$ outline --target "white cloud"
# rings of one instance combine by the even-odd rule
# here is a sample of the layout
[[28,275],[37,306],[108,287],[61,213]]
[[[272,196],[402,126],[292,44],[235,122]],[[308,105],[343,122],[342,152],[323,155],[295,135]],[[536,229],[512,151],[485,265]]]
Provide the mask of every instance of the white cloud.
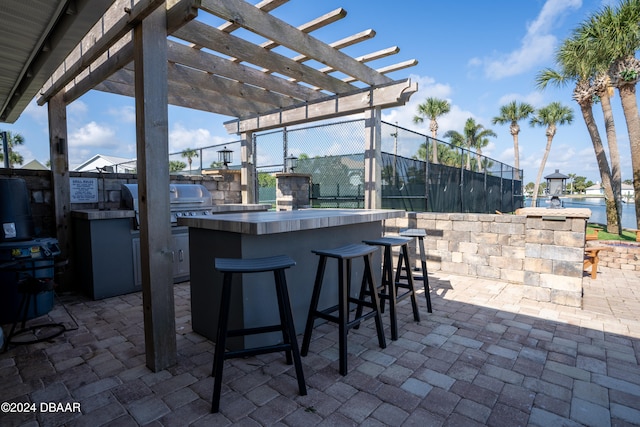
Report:
[[200,128],[192,129],[187,128],[180,123],[176,123],[169,133],[169,152],[178,152],[188,148],[194,149],[192,148],[204,147],[224,143],[230,139],[217,136],[212,136],[211,132],[207,129]]
[[35,99],[29,103],[25,109],[23,113],[24,114],[30,117],[40,125],[47,125],[48,121],[48,108],[46,104],[43,106],[39,106],[35,100]]
[[518,49],[506,54],[500,54],[493,58],[471,58],[469,65],[477,65],[484,64],[485,74],[488,78],[496,80],[526,72],[539,64],[547,62],[552,58],[558,39],[551,33],[557,23],[565,14],[582,6],[582,0],[547,0],[536,19],[528,25],[527,31],[521,41],[521,45]]
[[112,116],[120,123],[136,123],[136,119],[135,108],[134,106],[123,106],[119,108],[113,108],[108,110],[108,114]]
[[543,94],[539,91],[535,91],[524,95],[517,93],[510,93],[506,94],[501,97],[498,102],[498,107],[505,105],[515,100],[521,102],[525,102],[530,104],[536,108],[542,107],[545,103],[545,99]]
[[68,144],[69,152],[69,161],[71,165],[79,164],[87,160],[97,154],[107,154],[121,156],[126,156],[122,151],[121,141],[117,139],[116,132],[111,128],[92,121],[83,126],[69,132],[69,140]]
[[120,141],[117,140],[115,131],[111,128],[99,124],[93,121],[92,121],[80,128],[71,132],[69,135],[69,142],[71,144],[83,147],[88,147],[105,148],[109,149],[118,147]]
[[73,117],[77,119],[80,119],[85,116],[89,110],[88,106],[84,101],[76,100],[67,106],[67,110],[68,116]]
[[[425,102],[426,99],[430,97],[445,99],[451,102],[452,90],[450,84],[438,83],[431,77],[426,76],[410,75],[411,80],[418,83],[418,91],[412,95],[409,101],[405,106],[383,111],[382,120],[391,123],[398,123],[399,126],[420,131],[426,131],[430,134],[428,121],[418,125],[413,123],[413,118],[416,114],[418,105]],[[439,124],[449,116],[453,114],[456,107],[452,105],[452,111],[438,120]]]

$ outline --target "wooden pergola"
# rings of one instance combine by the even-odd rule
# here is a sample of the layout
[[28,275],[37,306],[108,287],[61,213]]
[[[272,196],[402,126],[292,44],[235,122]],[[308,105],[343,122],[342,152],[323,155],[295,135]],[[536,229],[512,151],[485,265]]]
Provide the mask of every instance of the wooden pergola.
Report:
[[[255,6],[243,0],[116,0],[105,14],[42,87],[38,100],[39,105],[48,103],[52,168],[55,192],[56,216],[61,243],[65,242],[64,230],[68,230],[70,204],[68,175],[66,106],[91,89],[135,97],[144,318],[147,365],[156,372],[174,364],[177,356],[171,267],[171,229],[169,215],[158,215],[153,212],[169,212],[168,104],[230,116],[230,121],[225,123],[226,131],[242,136],[243,203],[254,203],[254,170],[251,164],[253,132],[363,112],[367,115],[365,158],[365,207],[379,208],[380,165],[380,112],[382,108],[404,105],[418,87],[409,80],[393,80],[385,74],[415,65],[418,61],[410,60],[376,70],[365,63],[399,52],[396,46],[353,59],[340,49],[374,37],[374,30],[368,30],[326,44],[309,33],[344,17],[347,13],[342,9],[335,10],[296,28],[272,15],[272,11],[288,0],[263,0]],[[278,54],[278,46],[282,46],[295,55]],[[217,20],[222,23],[215,27],[204,23]],[[233,34],[237,33],[252,34],[248,38]],[[322,67],[312,67],[310,63],[321,63]],[[265,40],[258,44],[248,39]]]

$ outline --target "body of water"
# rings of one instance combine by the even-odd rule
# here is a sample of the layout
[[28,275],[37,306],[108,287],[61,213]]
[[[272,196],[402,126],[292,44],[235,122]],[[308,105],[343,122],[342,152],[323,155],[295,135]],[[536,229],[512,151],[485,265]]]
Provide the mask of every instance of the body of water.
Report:
[[[606,218],[605,203],[603,198],[561,198],[564,208],[587,208],[591,210],[591,216],[588,221],[593,223],[606,224]],[[636,229],[636,224],[635,211],[633,203],[623,203],[622,222],[622,227],[627,228]],[[549,198],[538,199],[538,206],[543,207],[548,206]],[[530,206],[531,199],[527,199],[525,203],[526,206]]]

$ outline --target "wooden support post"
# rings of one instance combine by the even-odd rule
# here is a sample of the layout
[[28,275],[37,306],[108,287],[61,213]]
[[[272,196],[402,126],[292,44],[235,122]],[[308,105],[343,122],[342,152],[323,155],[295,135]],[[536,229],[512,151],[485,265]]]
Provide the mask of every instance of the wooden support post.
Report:
[[177,356],[173,283],[169,189],[168,117],[167,54],[166,7],[159,7],[139,24],[134,31],[135,88],[136,103],[136,141],[137,145],[140,221],[140,241],[145,344],[147,366],[155,372],[162,370],[175,364]]
[[375,107],[365,111],[365,140],[364,171],[365,175],[364,184],[364,207],[367,209],[379,209],[382,207],[381,190],[381,107]]
[[258,198],[256,184],[256,174],[254,156],[254,147],[253,132],[249,132],[241,133],[241,169],[242,167],[241,181],[242,203],[247,204],[258,203]]
[[[67,142],[67,129],[66,106],[63,100],[63,95],[59,93],[48,101],[49,138],[51,166],[51,186],[53,194],[55,225],[57,226],[56,235],[61,252],[60,257],[64,259],[69,259],[70,253],[71,230],[70,217],[70,192],[69,169]],[[63,288],[70,286],[71,280],[67,273],[55,278]]]

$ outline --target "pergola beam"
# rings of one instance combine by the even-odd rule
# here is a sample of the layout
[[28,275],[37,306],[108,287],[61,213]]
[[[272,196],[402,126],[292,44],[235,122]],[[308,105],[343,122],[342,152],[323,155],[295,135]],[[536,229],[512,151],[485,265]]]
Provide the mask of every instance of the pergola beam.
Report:
[[[195,100],[191,99],[187,100],[182,97],[182,93],[177,94],[169,92],[168,97],[168,103],[171,105],[180,107],[193,109],[206,112],[210,112],[214,110],[222,111],[221,114],[232,116],[236,113],[224,105],[216,105],[205,100]],[[130,97],[135,97],[134,87],[126,83],[113,80],[106,80],[95,86],[94,90]]]
[[[240,116],[249,114],[257,109],[266,110],[276,108],[272,105],[262,103],[258,101],[237,96],[225,92],[223,87],[218,87],[218,90],[186,83],[191,80],[181,79],[179,73],[185,70],[176,70],[177,65],[171,65],[168,70],[169,81],[168,86],[169,104],[186,108],[191,108],[209,112],[214,111],[221,111],[230,116]],[[114,74],[107,80],[95,87],[98,91],[112,91],[120,95],[135,96],[134,79],[134,71],[130,69],[123,69]]]
[[220,76],[235,80],[270,91],[279,93],[299,100],[308,101],[322,98],[323,95],[307,87],[289,82],[284,79],[266,75],[258,70],[244,65],[235,63],[215,55],[200,51],[178,43],[168,40],[168,53],[169,61],[179,63],[186,66],[214,73]]
[[[358,61],[363,63],[368,62],[385,57],[398,53],[400,49],[396,46],[381,50],[359,57],[355,58]],[[331,67],[325,67],[319,70],[319,71],[326,74],[336,71]],[[349,76],[343,79],[341,79],[345,82],[350,83],[357,81],[355,78]],[[314,88],[315,90],[319,90],[319,88]]]
[[175,32],[174,35],[182,39],[226,55],[232,56],[246,62],[267,68],[273,72],[301,80],[322,88],[333,93],[347,92],[353,90],[353,86],[345,83],[338,79],[326,75],[311,67],[296,62],[282,55],[272,52],[268,52],[251,42],[224,32],[197,21],[193,21]]
[[349,94],[345,94],[320,101],[277,111],[227,122],[224,124],[228,133],[234,133],[255,132],[313,121],[327,119],[347,115],[359,113],[375,107],[386,108],[405,104],[409,97],[417,91],[417,85],[407,79],[402,81],[395,82],[385,85],[374,86]]

